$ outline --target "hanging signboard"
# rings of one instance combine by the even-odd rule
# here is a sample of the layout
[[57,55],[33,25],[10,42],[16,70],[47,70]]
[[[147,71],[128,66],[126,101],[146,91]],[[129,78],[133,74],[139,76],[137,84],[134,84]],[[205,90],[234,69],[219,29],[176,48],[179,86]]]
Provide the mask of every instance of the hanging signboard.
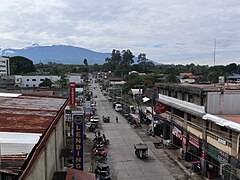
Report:
[[191,135],[189,135],[189,143],[190,143],[196,147],[199,148],[199,139],[198,138]]
[[91,106],[91,102],[89,101],[87,101],[86,100],[84,109],[85,117],[90,117],[91,115],[91,108],[92,110]]
[[176,127],[174,126],[172,133],[174,135],[182,140],[182,134],[181,130],[180,130]]
[[69,101],[70,106],[75,106],[76,100],[76,86],[75,82],[70,82],[70,103]]
[[161,103],[157,102],[154,106],[154,109],[155,113],[160,114],[166,112],[167,108],[167,106]]
[[73,131],[73,142],[74,140],[73,147],[74,152],[73,163],[73,168],[76,169],[84,171],[83,170],[83,136],[84,136],[83,132],[83,128],[84,118],[83,114],[73,114],[73,124],[74,122]]

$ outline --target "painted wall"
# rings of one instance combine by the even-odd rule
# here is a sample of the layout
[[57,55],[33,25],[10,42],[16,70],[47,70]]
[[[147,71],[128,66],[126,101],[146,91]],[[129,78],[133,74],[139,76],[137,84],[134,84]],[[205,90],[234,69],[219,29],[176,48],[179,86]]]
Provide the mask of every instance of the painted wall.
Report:
[[60,153],[63,147],[64,143],[64,137],[63,133],[64,129],[63,130],[64,124],[63,117],[61,117],[58,122],[55,129],[53,130],[46,143],[45,148],[42,148],[42,149],[39,155],[36,159],[28,174],[26,175],[25,179],[28,180],[38,179],[45,180],[51,180],[55,171],[59,171],[63,169],[63,166],[62,161],[60,157]]

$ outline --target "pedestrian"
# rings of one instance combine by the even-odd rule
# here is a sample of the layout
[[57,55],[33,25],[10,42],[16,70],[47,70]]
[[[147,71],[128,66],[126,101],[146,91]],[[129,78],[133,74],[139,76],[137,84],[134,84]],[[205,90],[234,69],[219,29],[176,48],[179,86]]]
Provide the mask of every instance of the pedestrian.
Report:
[[116,123],[118,123],[118,116],[116,116]]
[[104,142],[106,141],[106,137],[105,134],[102,134],[102,135]]
[[100,129],[98,132],[98,137],[102,136],[101,135]]

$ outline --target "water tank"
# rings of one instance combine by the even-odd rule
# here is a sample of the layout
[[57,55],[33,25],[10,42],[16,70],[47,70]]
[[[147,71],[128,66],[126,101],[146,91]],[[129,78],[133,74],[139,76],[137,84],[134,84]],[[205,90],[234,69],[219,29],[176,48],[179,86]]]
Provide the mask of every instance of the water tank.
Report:
[[219,84],[224,84],[225,80],[224,76],[220,76],[219,79]]

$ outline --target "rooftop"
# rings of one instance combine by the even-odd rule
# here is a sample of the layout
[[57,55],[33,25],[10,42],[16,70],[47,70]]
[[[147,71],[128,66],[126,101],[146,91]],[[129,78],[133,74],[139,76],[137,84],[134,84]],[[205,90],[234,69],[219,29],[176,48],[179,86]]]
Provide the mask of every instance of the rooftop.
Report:
[[61,97],[57,97],[47,96],[49,93],[37,95],[29,94],[0,93],[0,143],[1,161],[0,172],[3,172],[11,174],[17,174],[19,171],[19,166],[20,168],[30,153],[36,145],[40,140],[42,135],[50,126],[53,121],[60,110],[65,105],[67,100]]
[[46,97],[32,96],[16,94],[5,93],[1,93],[0,96],[0,132],[6,132],[39,133],[43,133],[49,125],[50,123],[56,115],[59,110],[66,100],[67,99],[52,97]]

